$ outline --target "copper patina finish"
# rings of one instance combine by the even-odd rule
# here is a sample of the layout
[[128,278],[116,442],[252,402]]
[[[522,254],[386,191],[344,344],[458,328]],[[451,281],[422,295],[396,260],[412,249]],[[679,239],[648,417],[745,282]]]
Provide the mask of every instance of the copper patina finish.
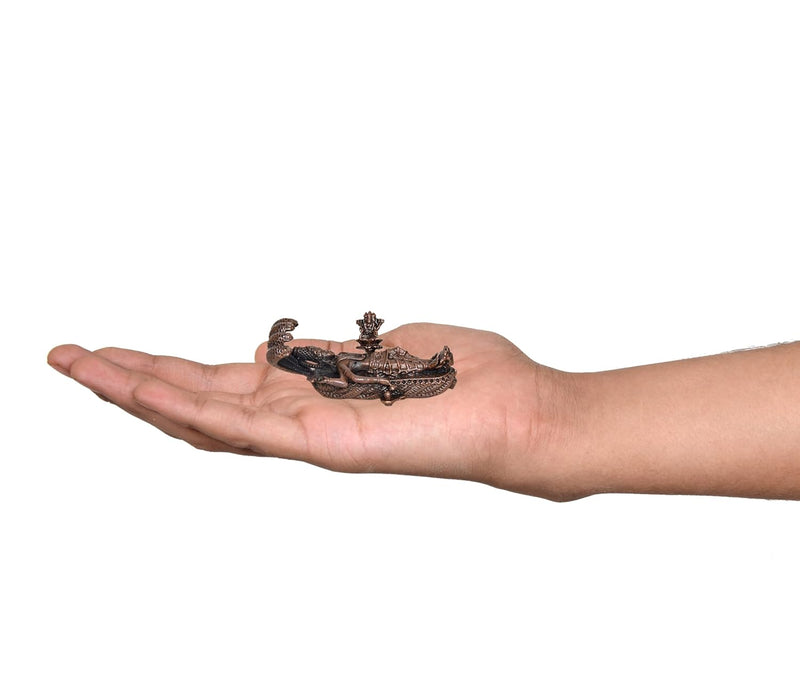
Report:
[[387,406],[402,398],[423,398],[435,396],[456,385],[456,371],[453,367],[453,355],[447,345],[429,359],[413,356],[398,345],[384,350],[377,332],[384,321],[370,311],[356,322],[360,329],[359,347],[364,353],[334,353],[328,350],[311,346],[288,347],[286,343],[293,339],[291,332],[299,324],[293,319],[280,319],[273,324],[268,341],[267,360],[271,365],[290,372],[305,375],[319,393],[329,398],[350,399],[379,399]]

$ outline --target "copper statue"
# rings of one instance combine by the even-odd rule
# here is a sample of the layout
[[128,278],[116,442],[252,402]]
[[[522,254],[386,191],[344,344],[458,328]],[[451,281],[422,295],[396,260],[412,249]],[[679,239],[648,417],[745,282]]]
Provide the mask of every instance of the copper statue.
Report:
[[383,350],[377,331],[384,322],[370,311],[356,322],[360,329],[358,346],[364,353],[334,353],[328,350],[312,346],[298,346],[290,349],[286,344],[293,339],[291,332],[299,324],[293,319],[280,319],[273,324],[268,341],[267,360],[271,365],[290,372],[305,375],[319,393],[325,397],[343,399],[380,399],[386,406],[403,398],[424,398],[438,395],[456,385],[456,371],[453,367],[453,356],[447,345],[430,359],[417,358],[398,346]]

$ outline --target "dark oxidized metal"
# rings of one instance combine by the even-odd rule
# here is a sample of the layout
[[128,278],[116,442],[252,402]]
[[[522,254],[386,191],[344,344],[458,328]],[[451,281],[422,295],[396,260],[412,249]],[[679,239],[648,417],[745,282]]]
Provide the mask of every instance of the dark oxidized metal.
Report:
[[348,399],[379,399],[387,406],[402,398],[423,398],[435,396],[456,385],[456,371],[453,367],[453,356],[447,345],[430,359],[417,358],[400,347],[393,347],[384,350],[377,332],[384,321],[370,311],[356,322],[360,329],[358,346],[364,353],[334,353],[328,350],[311,346],[288,347],[287,343],[293,339],[291,332],[299,324],[293,319],[281,319],[275,322],[271,329],[268,342],[267,361],[272,365],[290,372],[305,375],[319,393],[329,398]]

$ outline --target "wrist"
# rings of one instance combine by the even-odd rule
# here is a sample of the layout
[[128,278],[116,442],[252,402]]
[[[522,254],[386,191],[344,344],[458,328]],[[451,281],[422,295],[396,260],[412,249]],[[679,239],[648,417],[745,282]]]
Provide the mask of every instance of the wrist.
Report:
[[575,500],[598,492],[593,457],[590,450],[587,415],[588,399],[591,394],[591,375],[570,373],[532,363],[525,396],[520,405],[528,421],[524,441],[516,443],[509,439],[503,453],[503,467],[495,473],[497,479],[490,481],[494,486],[559,502]]
[[568,501],[583,498],[603,491],[603,472],[606,466],[601,456],[603,450],[597,443],[593,431],[593,411],[597,406],[597,375],[589,373],[570,373],[547,368],[545,389],[547,394],[542,401],[541,410],[543,431],[537,439],[536,451],[539,456],[540,469],[548,482],[546,497],[557,501]]

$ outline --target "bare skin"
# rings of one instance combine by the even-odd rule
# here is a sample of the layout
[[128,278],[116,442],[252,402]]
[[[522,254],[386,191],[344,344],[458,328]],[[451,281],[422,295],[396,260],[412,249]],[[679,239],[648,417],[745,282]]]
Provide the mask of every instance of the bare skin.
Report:
[[[432,399],[403,400],[389,408],[374,401],[330,400],[319,395],[304,378],[270,367],[265,361],[266,343],[257,348],[255,364],[209,365],[112,347],[92,352],[73,344],[54,348],[47,358],[52,366],[128,412],[200,449],[301,460],[337,471],[401,473],[472,480],[561,502],[603,492],[719,494],[771,498],[800,498],[800,344],[796,344],[594,374],[569,374],[534,363],[509,341],[491,332],[428,324],[410,324],[383,335],[386,344],[401,344],[413,353],[429,351],[432,345],[447,343],[455,354],[459,380],[456,388]],[[354,350],[356,344],[298,340],[294,343],[314,345],[337,352]]]

